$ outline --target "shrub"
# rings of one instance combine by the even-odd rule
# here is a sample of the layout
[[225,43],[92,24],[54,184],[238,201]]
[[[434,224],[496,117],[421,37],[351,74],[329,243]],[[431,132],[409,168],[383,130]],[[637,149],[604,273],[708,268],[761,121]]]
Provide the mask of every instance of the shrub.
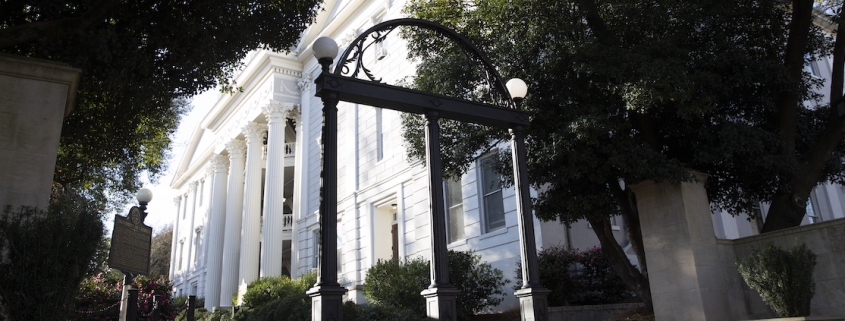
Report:
[[292,281],[289,277],[285,276],[260,278],[250,283],[243,297],[243,301],[242,305],[256,308],[276,299],[285,297],[294,294],[303,294],[316,283],[316,271],[311,271]]
[[[243,297],[243,305],[251,308],[236,313],[233,320],[240,321],[259,321],[270,320],[289,321],[300,320],[307,321],[311,319],[311,298],[304,293],[316,283],[316,271],[312,271],[296,279],[292,280],[286,276],[261,278],[250,283]],[[223,316],[221,316],[220,320],[228,320]]]
[[[425,300],[420,294],[430,283],[430,267],[429,262],[419,258],[408,260],[402,264],[392,261],[380,261],[367,272],[364,289],[365,297],[374,304],[409,311],[404,313],[413,319],[423,318],[426,314],[425,307]],[[482,312],[485,308],[497,305],[502,301],[505,294],[501,288],[510,281],[503,279],[503,274],[501,270],[495,269],[488,263],[481,263],[480,256],[470,252],[451,251],[447,254],[451,284],[461,291],[457,298],[458,320],[468,320],[472,315]],[[378,310],[372,313],[382,312]]]
[[400,321],[420,321],[426,318],[417,314],[404,308],[375,304],[366,304],[358,305],[351,301],[346,301],[343,306],[344,320],[351,321],[379,321],[383,320]]
[[419,294],[431,284],[429,262],[420,258],[408,259],[402,264],[392,260],[380,260],[367,271],[365,278],[364,295],[370,302],[374,304],[406,309],[419,316],[425,316],[425,298]]
[[15,209],[5,205],[0,216],[0,304],[0,311],[6,311],[10,320],[58,320],[67,319],[70,305],[73,301],[80,284],[96,266],[93,259],[104,232],[101,214],[90,202],[80,196],[55,190],[46,211],[30,207],[23,207]]
[[749,256],[737,262],[738,270],[741,276],[750,287],[759,293],[763,301],[768,305],[781,317],[795,317],[806,316],[810,314],[810,305],[814,292],[815,285],[812,274],[816,263],[816,256],[804,243],[800,243],[788,250],[770,243],[763,249],[755,248]]
[[[632,293],[614,271],[612,267],[602,254],[600,248],[595,247],[587,251],[569,250],[559,246],[552,246],[541,250],[538,254],[538,259],[541,283],[550,290],[548,301],[550,306],[560,306],[578,304],[603,304],[619,302],[632,297]],[[517,262],[516,273],[518,281],[514,287],[517,291],[522,285],[521,262]]]

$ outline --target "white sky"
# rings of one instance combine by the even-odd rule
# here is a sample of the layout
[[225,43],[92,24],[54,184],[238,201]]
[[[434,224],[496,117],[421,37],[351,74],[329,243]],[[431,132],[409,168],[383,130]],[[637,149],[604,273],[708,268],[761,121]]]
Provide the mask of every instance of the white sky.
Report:
[[[150,189],[153,193],[153,197],[147,208],[148,215],[144,223],[152,227],[154,235],[165,226],[173,223],[176,213],[176,209],[173,200],[177,195],[177,191],[171,189],[169,185],[190,141],[192,133],[206,114],[211,110],[219,95],[219,91],[215,88],[193,97],[191,102],[192,108],[190,112],[181,119],[177,130],[173,136],[173,140],[169,163],[167,170],[159,176],[157,184],[151,184],[146,177],[142,177],[143,187]],[[107,235],[111,236],[111,230],[114,224],[114,213],[110,213],[106,220]],[[127,204],[121,215],[126,215],[130,207],[137,205],[133,198],[131,204]]]

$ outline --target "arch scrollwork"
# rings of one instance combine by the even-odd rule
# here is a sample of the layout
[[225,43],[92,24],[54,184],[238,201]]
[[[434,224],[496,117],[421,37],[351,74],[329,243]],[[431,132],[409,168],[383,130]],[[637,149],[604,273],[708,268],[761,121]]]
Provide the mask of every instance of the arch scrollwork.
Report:
[[339,76],[345,76],[353,78],[369,79],[371,81],[380,83],[383,79],[375,76],[371,69],[364,64],[364,53],[375,46],[381,45],[392,32],[403,26],[420,28],[430,30],[441,36],[452,40],[463,52],[470,63],[474,65],[483,73],[489,96],[494,104],[499,106],[517,109],[516,105],[510,97],[504,82],[494,66],[486,56],[465,37],[450,29],[438,23],[420,19],[404,18],[382,22],[366,30],[353,40],[339,58],[339,62],[333,73]]

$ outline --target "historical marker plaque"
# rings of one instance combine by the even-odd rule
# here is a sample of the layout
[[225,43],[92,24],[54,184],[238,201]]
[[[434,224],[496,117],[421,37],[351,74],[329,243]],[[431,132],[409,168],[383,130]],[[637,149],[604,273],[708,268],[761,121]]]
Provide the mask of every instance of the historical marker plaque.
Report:
[[115,219],[108,262],[109,267],[119,270],[124,273],[141,274],[147,274],[149,269],[150,251],[152,232],[152,228],[143,224],[141,210],[137,207],[131,207],[128,217],[119,215],[115,215]]

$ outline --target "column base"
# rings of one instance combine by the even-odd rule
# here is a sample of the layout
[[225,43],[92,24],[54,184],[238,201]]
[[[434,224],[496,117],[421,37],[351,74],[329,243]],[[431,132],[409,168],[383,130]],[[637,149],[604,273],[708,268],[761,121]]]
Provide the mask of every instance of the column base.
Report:
[[318,285],[313,287],[306,292],[312,299],[312,321],[342,321],[343,319],[342,309],[343,301],[342,302],[343,296],[347,291],[347,289],[338,285]]
[[427,320],[449,321],[453,321],[457,320],[457,315],[456,298],[461,291],[453,287],[444,288],[430,288],[421,292],[421,295],[425,297],[426,301]]
[[536,287],[534,288],[524,288],[516,291],[515,296],[519,299],[520,305],[520,313],[522,321],[548,321],[548,307],[547,296],[551,291],[543,287]]

